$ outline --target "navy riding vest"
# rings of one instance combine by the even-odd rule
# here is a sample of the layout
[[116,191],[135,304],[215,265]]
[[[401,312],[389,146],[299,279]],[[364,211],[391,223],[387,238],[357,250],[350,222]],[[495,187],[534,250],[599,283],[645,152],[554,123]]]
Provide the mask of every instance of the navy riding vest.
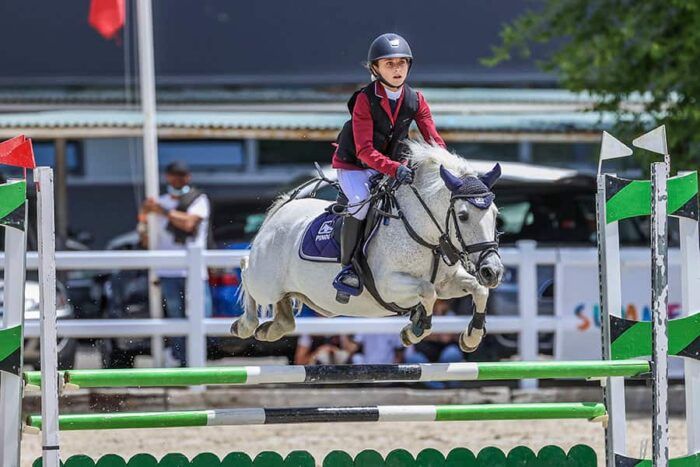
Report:
[[[348,109],[352,115],[358,93],[363,93],[368,97],[373,124],[373,145],[376,150],[396,161],[400,160],[403,152],[403,142],[408,136],[410,126],[414,119],[419,107],[419,101],[417,92],[404,83],[404,94],[402,104],[397,116],[395,124],[392,123],[390,118],[381,106],[381,98],[375,94],[375,83],[374,82],[355,92],[348,102]],[[361,167],[365,166],[357,157],[351,118],[344,125],[337,138],[338,145],[336,155],[341,160]]]

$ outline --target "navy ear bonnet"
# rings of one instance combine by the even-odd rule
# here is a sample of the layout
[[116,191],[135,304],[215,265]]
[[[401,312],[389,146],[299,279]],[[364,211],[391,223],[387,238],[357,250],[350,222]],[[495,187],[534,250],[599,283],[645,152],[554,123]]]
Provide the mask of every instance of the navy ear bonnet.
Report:
[[501,174],[500,164],[496,164],[492,170],[483,175],[477,176],[468,175],[460,178],[454,175],[442,166],[440,168],[440,173],[441,177],[452,194],[452,199],[460,198],[466,200],[479,209],[487,209],[493,202],[495,198],[495,194],[491,191],[491,187],[495,184]]

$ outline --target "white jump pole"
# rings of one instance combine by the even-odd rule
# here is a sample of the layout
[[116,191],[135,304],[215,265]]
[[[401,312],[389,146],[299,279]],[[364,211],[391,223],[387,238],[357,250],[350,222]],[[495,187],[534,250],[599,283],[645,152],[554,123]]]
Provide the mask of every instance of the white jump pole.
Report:
[[668,316],[668,259],[667,206],[668,194],[667,189],[668,163],[652,163],[651,177],[652,197],[651,232],[652,278],[652,376],[653,399],[652,436],[652,462],[655,467],[667,467],[669,461],[668,438],[669,430],[668,407],[668,336],[667,332]]
[[[610,328],[611,316],[619,316],[621,312],[621,285],[619,231],[618,222],[607,223],[606,216],[607,209],[606,199],[605,178],[604,174],[599,174],[598,179],[596,200],[597,206],[599,269],[602,343],[602,356],[604,360],[611,360],[611,339]],[[603,388],[604,400],[609,416],[609,422],[606,432],[606,458],[608,467],[615,467],[615,453],[626,455],[626,421],[625,382],[623,377],[608,377]]]
[[56,319],[56,281],[53,170],[47,166],[34,169],[34,178],[37,186],[38,214],[37,218],[40,292],[40,335],[42,386],[42,453],[43,467],[59,467],[60,463],[58,418],[59,414],[59,400]]

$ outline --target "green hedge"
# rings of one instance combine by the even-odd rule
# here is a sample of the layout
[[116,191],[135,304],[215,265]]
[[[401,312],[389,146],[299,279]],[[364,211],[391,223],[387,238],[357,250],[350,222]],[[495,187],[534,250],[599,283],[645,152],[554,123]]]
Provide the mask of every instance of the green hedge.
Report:
[[[324,467],[567,467],[594,467],[598,464],[596,454],[590,446],[576,445],[567,453],[557,446],[546,446],[537,453],[526,447],[517,447],[506,453],[495,447],[485,448],[476,454],[465,448],[456,448],[449,452],[446,456],[434,449],[425,449],[415,456],[403,449],[394,450],[384,457],[376,451],[366,450],[359,453],[354,457],[344,451],[333,451],[328,454],[320,465]],[[283,457],[277,453],[268,451],[259,454],[253,458],[244,453],[236,452],[221,458],[211,453],[201,453],[190,460],[182,454],[173,453],[166,455],[159,460],[149,454],[138,454],[127,460],[117,455],[110,454],[95,460],[83,455],[72,456],[63,462],[63,467],[313,467],[317,465],[315,459],[307,451],[294,451]],[[41,458],[34,462],[33,467],[42,467]]]

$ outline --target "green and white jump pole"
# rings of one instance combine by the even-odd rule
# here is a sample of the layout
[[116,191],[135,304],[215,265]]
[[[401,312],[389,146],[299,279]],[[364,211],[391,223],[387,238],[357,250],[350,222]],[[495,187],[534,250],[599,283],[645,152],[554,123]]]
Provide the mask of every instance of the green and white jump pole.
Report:
[[[559,419],[582,419],[594,422],[606,422],[606,407],[600,403],[533,403],[529,404],[436,405],[363,406],[337,407],[253,408],[158,412],[63,415],[59,417],[61,430],[87,430],[208,426],[228,426],[278,424],[359,422],[436,422],[459,421],[528,420]],[[27,427],[42,430],[42,417],[28,416]]]
[[0,223],[5,227],[4,298],[4,307],[0,329],[0,406],[2,413],[0,420],[0,466],[19,466],[22,415],[21,406],[17,402],[22,400],[22,366],[24,303],[25,263],[26,241],[25,220],[27,215],[26,180],[12,180],[0,186]]
[[[152,369],[124,369],[70,370],[62,371],[64,391],[88,388],[153,387],[212,385],[310,384],[340,384],[394,382],[457,381],[485,381],[518,380],[523,378],[542,379],[597,379],[611,376],[630,377],[644,377],[652,371],[649,362],[641,360],[621,360],[617,361],[569,361],[460,363],[349,365],[317,365],[305,366],[283,365]],[[42,378],[40,371],[24,372],[25,387],[40,387]]]
[[[700,253],[698,233],[698,178],[696,172],[682,174],[668,179],[669,169],[664,127],[660,127],[634,141],[635,146],[663,154],[666,162],[652,164],[652,180],[628,180],[599,172],[597,198],[601,317],[604,359],[611,360],[651,356],[654,410],[653,415],[653,466],[673,465],[686,459],[668,459],[667,360],[669,355],[684,357],[687,407],[688,453],[695,454],[700,452],[700,378],[700,313]],[[619,221],[638,216],[651,216],[652,270],[652,322],[632,322],[621,317],[622,306],[619,237]],[[604,387],[605,401],[610,420],[606,435],[606,456],[609,467],[641,465],[643,461],[629,456],[626,443],[626,419],[624,395],[624,377],[610,377]],[[680,234],[682,293],[682,307],[687,316],[668,322],[667,239],[666,219],[668,215],[679,218]],[[601,160],[631,155],[633,151],[605,132],[601,149]]]
[[[26,231],[28,211],[27,204],[27,169],[35,169],[35,164],[31,140],[21,135],[0,143],[0,164],[24,169],[24,178],[14,179],[0,185],[0,226],[5,229],[3,311],[0,321],[0,414],[0,465],[10,467],[20,467],[21,419],[21,404],[23,389],[22,375],[23,355],[24,300],[26,267]],[[51,464],[51,455],[44,454],[45,464],[58,466],[58,462]],[[50,293],[55,296],[55,289]]]

